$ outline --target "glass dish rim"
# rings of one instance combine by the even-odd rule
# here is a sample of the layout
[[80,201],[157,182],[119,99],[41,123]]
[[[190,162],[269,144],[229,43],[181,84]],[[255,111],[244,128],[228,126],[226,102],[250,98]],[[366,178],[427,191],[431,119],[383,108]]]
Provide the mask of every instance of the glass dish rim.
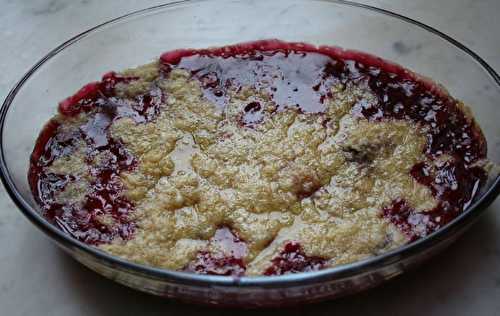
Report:
[[[97,259],[108,267],[116,268],[157,280],[171,281],[175,283],[205,286],[212,285],[258,287],[278,287],[311,284],[328,279],[342,279],[380,269],[388,265],[420,253],[452,235],[457,230],[471,222],[481,214],[485,209],[500,193],[500,176],[496,177],[486,192],[465,211],[452,221],[435,232],[419,240],[383,254],[352,263],[318,271],[276,276],[235,277],[225,276],[202,275],[152,267],[134,263],[118,257],[113,256],[77,240],[64,233],[48,222],[33,208],[24,199],[17,189],[6,165],[3,142],[0,144],[0,178],[8,194],[15,204],[28,219],[51,238],[65,247],[76,249]],[[9,92],[0,110],[0,141],[4,136],[4,124],[9,109],[17,94],[29,78],[42,66],[61,51],[89,35],[105,27],[115,23],[125,21],[129,18],[143,16],[149,13],[183,5],[191,5],[212,0],[182,0],[137,10],[99,24],[73,37],[52,50],[27,71]],[[491,66],[473,51],[456,40],[432,27],[408,17],[380,8],[352,1],[338,0],[312,0],[365,10],[394,18],[420,28],[440,37],[471,57],[489,74],[500,88],[500,77]]]

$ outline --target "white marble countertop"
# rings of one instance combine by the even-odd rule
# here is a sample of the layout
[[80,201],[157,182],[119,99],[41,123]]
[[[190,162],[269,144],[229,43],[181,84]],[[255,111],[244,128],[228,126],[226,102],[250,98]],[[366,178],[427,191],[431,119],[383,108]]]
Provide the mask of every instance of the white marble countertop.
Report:
[[[221,314],[234,312],[180,304],[143,294],[113,283],[79,265],[59,250],[24,218],[0,186],[0,315],[153,315],[181,313],[185,316],[199,314]],[[344,299],[274,312],[289,315],[329,315],[333,314],[376,315],[500,315],[500,218],[500,199],[497,199],[483,217],[456,243],[440,255],[419,268],[381,287]],[[165,1],[116,0],[112,1],[82,0],[78,1],[48,0],[25,1],[13,0],[0,0],[0,99],[4,99],[8,91],[29,67],[52,48],[74,35],[101,22],[133,10],[158,4]],[[500,0],[365,0],[361,2],[395,11],[426,23],[463,42],[484,58],[494,68],[500,71],[500,18]],[[246,311],[242,314],[258,313],[258,311]]]

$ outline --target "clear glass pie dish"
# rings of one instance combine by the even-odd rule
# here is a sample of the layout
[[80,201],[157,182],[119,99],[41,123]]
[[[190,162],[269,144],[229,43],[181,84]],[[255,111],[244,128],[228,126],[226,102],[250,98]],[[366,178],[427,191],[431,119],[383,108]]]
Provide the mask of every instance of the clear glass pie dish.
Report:
[[58,47],[37,63],[19,82],[5,100],[1,113],[1,158],[0,163],[2,179],[11,197],[26,216],[69,254],[86,266],[115,281],[152,294],[209,304],[260,306],[293,304],[337,297],[375,286],[400,274],[433,255],[455,240],[482,212],[498,195],[500,187],[498,174],[494,174],[474,203],[456,219],[435,233],[399,249],[358,262],[320,271],[273,277],[232,277],[197,275],[142,266],[109,255],[68,236],[40,216],[26,177],[30,155],[39,131],[48,119],[54,114],[57,103],[86,83],[95,80],[108,70],[119,70],[151,61],[166,51],[178,48],[199,48],[272,38],[289,41],[342,47],[367,52],[407,67],[444,85],[452,95],[470,105],[477,121],[482,128],[489,146],[489,159],[496,163],[500,163],[499,114],[497,102],[500,96],[500,80],[497,74],[479,57],[461,44],[431,28],[395,14],[362,5],[340,1],[312,1],[304,0],[252,1],[218,0],[214,1],[185,1],[142,10],[105,23],[79,35]]

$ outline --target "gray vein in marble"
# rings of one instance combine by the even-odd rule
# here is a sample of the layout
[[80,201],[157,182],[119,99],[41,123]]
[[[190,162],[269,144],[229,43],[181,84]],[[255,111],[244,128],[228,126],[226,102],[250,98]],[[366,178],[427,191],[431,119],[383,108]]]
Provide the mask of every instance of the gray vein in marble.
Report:
[[68,5],[68,1],[56,0],[52,0],[46,4],[44,4],[39,8],[32,9],[32,13],[35,15],[48,15],[56,13],[64,9]]

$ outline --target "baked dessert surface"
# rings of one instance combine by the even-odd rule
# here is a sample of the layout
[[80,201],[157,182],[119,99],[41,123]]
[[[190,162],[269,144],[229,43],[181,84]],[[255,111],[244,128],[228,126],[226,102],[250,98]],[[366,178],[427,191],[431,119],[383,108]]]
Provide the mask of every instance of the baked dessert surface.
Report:
[[206,50],[182,50],[164,53],[158,61],[119,73],[107,73],[100,82],[90,84],[59,104],[59,112],[41,132],[32,156],[29,177],[33,192],[44,216],[75,238],[133,262],[169,269],[221,275],[275,275],[316,270],[353,262],[383,253],[432,233],[456,217],[468,206],[486,177],[486,142],[465,106],[434,84],[402,68],[368,55],[327,47],[277,41],[262,41]]

